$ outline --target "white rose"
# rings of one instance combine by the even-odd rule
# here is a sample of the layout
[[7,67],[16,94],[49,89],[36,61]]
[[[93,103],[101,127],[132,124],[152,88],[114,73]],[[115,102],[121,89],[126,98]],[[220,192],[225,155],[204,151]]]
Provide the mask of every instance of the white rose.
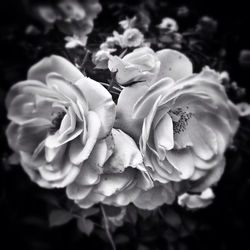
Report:
[[140,143],[140,148],[143,155],[145,164],[149,167],[150,172],[153,179],[161,183],[178,182],[185,180],[189,180],[194,191],[202,191],[218,181],[224,170],[224,152],[231,143],[239,124],[238,115],[235,105],[232,104],[226,95],[224,87],[220,83],[220,75],[206,67],[200,74],[193,74],[191,62],[182,54],[176,51],[170,50],[163,50],[158,53],[161,62],[161,66],[159,72],[156,77],[158,80],[150,86],[139,83],[123,89],[119,97],[117,111],[117,117],[116,126],[122,129],[127,133],[133,136],[136,141]]
[[115,105],[109,92],[99,83],[82,75],[80,71],[67,60],[59,56],[51,56],[42,60],[30,68],[27,80],[18,83],[13,86],[7,96],[6,100],[6,104],[8,111],[8,117],[11,121],[7,131],[8,142],[11,148],[20,155],[21,164],[32,180],[41,186],[46,188],[59,187],[64,187],[71,183],[76,178],[80,171],[84,161],[88,158],[98,140],[105,138],[110,132],[114,122],[115,114]]

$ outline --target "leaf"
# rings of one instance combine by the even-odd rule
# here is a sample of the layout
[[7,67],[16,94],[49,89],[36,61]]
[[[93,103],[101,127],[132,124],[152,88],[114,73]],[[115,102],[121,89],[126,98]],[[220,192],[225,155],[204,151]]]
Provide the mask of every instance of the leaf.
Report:
[[94,224],[91,220],[87,219],[78,219],[77,222],[78,229],[83,233],[89,236],[92,232],[94,228]]
[[73,219],[73,215],[68,212],[64,210],[61,210],[57,209],[59,210],[54,210],[50,213],[49,218],[49,223],[50,227],[63,225],[67,223],[71,220]]

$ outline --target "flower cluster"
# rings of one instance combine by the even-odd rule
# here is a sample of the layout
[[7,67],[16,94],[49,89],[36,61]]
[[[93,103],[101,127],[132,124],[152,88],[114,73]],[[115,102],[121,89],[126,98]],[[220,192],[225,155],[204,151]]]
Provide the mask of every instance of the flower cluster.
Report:
[[[97,52],[92,51],[95,67],[91,76],[95,74],[96,68],[104,70],[112,77],[103,84],[86,76],[84,70],[61,56],[52,55],[41,60],[29,69],[27,79],[12,86],[6,99],[6,105],[10,122],[6,132],[9,145],[18,157],[24,170],[35,183],[44,188],[65,188],[67,197],[83,209],[90,208],[96,204],[103,204],[118,207],[125,207],[132,203],[138,208],[152,210],[164,204],[171,204],[177,199],[179,205],[192,209],[208,206],[212,201],[214,194],[211,188],[220,180],[225,168],[225,152],[231,144],[239,126],[239,116],[243,116],[243,107],[234,105],[227,96],[221,74],[206,66],[198,73],[194,73],[193,64],[187,56],[176,50],[171,49],[153,50],[141,31],[135,27],[136,18],[120,21],[123,33],[115,32],[102,43]],[[64,1],[57,2],[53,7],[35,5],[39,18],[50,25],[55,24],[63,32],[74,37],[67,39],[69,48],[79,44],[84,47],[86,43],[77,42],[89,33],[95,17],[100,10],[98,1]],[[178,24],[172,18],[164,18],[157,27],[162,37],[177,36]],[[111,95],[114,84],[118,85],[119,93],[116,104]],[[77,30],[86,24],[89,28]],[[210,20],[204,19],[203,24]],[[249,112],[246,106],[244,112]]]
[[106,37],[106,41],[101,44],[99,50],[95,53],[93,57],[93,61],[96,66],[96,68],[103,69],[109,68],[107,64],[110,56],[114,55],[114,53],[119,53],[119,51],[126,51],[126,50],[149,46],[149,43],[145,42],[145,39],[143,34],[135,25],[136,19],[135,17],[131,19],[122,20],[120,23],[120,27],[121,26],[123,30],[123,34],[120,34],[116,31],[113,32],[113,36]]
[[[31,179],[44,188],[66,188],[68,198],[73,199],[81,208],[88,208],[98,203],[116,206],[126,206],[131,203],[140,208],[151,210],[163,204],[170,204],[184,192],[197,192],[202,194],[205,190],[217,183],[224,170],[225,162],[224,154],[238,128],[238,111],[226,95],[224,87],[220,84],[220,75],[207,67],[198,74],[194,74],[191,61],[182,53],[167,49],[155,52],[150,47],[136,49],[122,58],[110,55],[108,64],[111,72],[115,72],[117,82],[123,87],[116,106],[111,95],[101,84],[83,75],[77,68],[64,58],[57,56],[46,58],[31,67],[28,73],[28,79],[13,86],[8,95],[6,101],[8,116],[11,122],[7,130],[9,145],[19,155],[21,164]],[[182,203],[189,199],[181,199]]]
[[31,15],[36,19],[42,23],[46,31],[56,27],[63,33],[68,36],[80,41],[85,45],[86,44],[87,36],[93,29],[94,25],[94,20],[102,9],[102,8],[98,0],[59,0],[54,3],[43,1],[36,0],[36,1],[25,0],[27,11],[31,12]]

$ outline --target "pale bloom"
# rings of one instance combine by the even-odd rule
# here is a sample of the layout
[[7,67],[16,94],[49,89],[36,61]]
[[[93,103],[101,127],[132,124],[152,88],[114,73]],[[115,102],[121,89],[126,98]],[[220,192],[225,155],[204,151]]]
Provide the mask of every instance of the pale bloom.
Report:
[[143,44],[144,40],[144,36],[138,29],[134,28],[130,28],[126,29],[122,36],[122,47],[139,47]]
[[96,68],[101,69],[106,69],[108,68],[108,64],[110,53],[108,50],[100,50],[96,52],[93,56],[93,62],[96,66]]
[[108,66],[110,71],[116,73],[116,81],[121,85],[125,86],[137,81],[147,83],[152,82],[155,78],[160,68],[160,63],[159,59],[153,50],[147,47],[142,47],[144,48],[139,48],[121,58],[117,56],[110,56],[109,59]]
[[115,105],[109,92],[99,83],[82,75],[80,71],[67,60],[59,56],[52,56],[43,59],[30,68],[27,79],[14,85],[8,94],[6,100],[6,106],[8,110],[8,118],[12,121],[7,129],[7,136],[9,145],[20,157],[21,165],[33,181],[39,185],[46,188],[59,187],[64,187],[71,183],[78,175],[82,167],[84,162],[89,156],[96,143],[106,137],[110,132],[114,122],[115,112]]
[[73,183],[67,187],[67,196],[72,199],[82,208],[88,208],[97,203],[101,203],[114,206],[125,206],[138,200],[142,191],[152,188],[153,184],[151,179],[143,163],[143,159],[139,150],[132,138],[120,130],[113,129],[111,135],[98,142],[95,146],[87,161],[84,163],[80,173]]
[[236,107],[238,111],[240,116],[243,117],[250,116],[250,105],[248,103],[244,102],[240,103],[239,102],[236,106]]
[[157,52],[161,65],[155,81],[149,86],[143,83],[138,83],[123,89],[119,97],[117,111],[116,127],[123,129],[127,133],[132,135],[136,142],[139,142],[141,151],[143,155],[145,164],[148,168],[153,179],[161,183],[178,182],[185,180],[190,181],[193,191],[201,191],[215,183],[219,180],[224,170],[224,152],[230,144],[237,130],[239,124],[238,117],[238,113],[234,104],[229,100],[221,83],[219,74],[208,68],[204,68],[202,72],[198,74],[193,74],[192,68],[192,64],[189,59],[179,52],[172,50],[163,50]]
[[157,27],[160,29],[171,32],[175,32],[178,31],[179,28],[177,23],[176,20],[172,19],[174,18],[164,17],[166,18],[163,18],[161,22]]

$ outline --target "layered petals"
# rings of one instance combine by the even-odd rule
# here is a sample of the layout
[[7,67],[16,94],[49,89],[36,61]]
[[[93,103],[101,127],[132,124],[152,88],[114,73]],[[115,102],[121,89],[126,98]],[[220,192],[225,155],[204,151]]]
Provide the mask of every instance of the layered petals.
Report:
[[224,87],[220,84],[220,75],[206,66],[200,74],[193,74],[193,69],[191,61],[184,55],[179,52],[171,50],[162,50],[157,53],[161,66],[156,79],[151,85],[135,84],[129,87],[123,89],[118,100],[118,106],[117,110],[118,124],[121,125],[122,129],[134,137],[139,144],[144,160],[146,166],[153,180],[163,186],[176,181],[181,187],[183,183],[189,183],[186,189],[196,192],[201,192],[206,189],[217,183],[223,174],[225,165],[224,155],[225,151],[231,143],[239,125],[239,114],[235,106],[229,99],[226,94]]
[[[75,66],[65,59],[59,56],[54,55],[43,59],[29,69],[27,80],[16,84],[12,87],[6,99],[6,104],[8,111],[8,117],[11,122],[6,132],[10,146],[20,157],[21,164],[31,179],[41,186],[49,188],[62,188],[67,186],[75,180],[84,166],[84,162],[88,159],[97,142],[107,136],[112,129],[115,118],[115,105],[109,92],[99,83],[84,76]],[[89,182],[93,184],[93,174],[91,169],[86,168],[85,172]]]
[[110,71],[114,73],[116,77],[116,81],[123,86],[127,86],[137,82],[142,82],[145,84],[150,84],[155,78],[159,70],[160,66],[160,62],[157,57],[153,50],[147,47],[143,47],[134,50],[134,51],[126,55],[122,58],[115,56],[110,55],[108,65]]
[[[95,158],[91,155],[84,165],[79,175],[73,183],[67,187],[67,194],[69,198],[74,200],[81,208],[87,208],[97,203],[102,203],[115,206],[125,206],[132,202],[133,203],[143,190],[147,190],[153,187],[152,181],[143,163],[142,156],[133,139],[120,130],[113,129],[109,138],[102,140],[102,144],[97,144],[91,154],[94,154]],[[98,160],[98,164],[94,162]]]

